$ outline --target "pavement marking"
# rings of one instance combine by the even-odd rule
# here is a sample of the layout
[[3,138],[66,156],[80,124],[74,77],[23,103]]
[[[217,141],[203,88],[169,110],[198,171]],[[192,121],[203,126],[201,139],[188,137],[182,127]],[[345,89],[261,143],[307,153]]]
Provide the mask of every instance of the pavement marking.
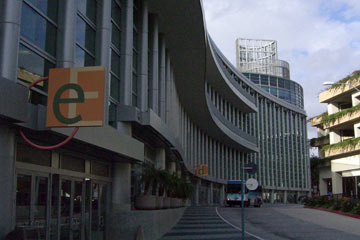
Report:
[[[242,231],[242,229],[231,223],[220,215],[218,211],[218,207],[215,208],[217,209],[215,209],[218,216],[225,222],[235,228],[241,231]],[[253,234],[246,231],[245,232],[245,233],[251,236],[256,238],[257,239],[262,240],[266,240],[258,236]]]

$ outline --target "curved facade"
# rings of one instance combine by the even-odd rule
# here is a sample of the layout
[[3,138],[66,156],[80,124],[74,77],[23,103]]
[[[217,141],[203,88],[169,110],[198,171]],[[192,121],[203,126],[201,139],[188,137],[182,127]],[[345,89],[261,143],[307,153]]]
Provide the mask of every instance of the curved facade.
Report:
[[[1,173],[4,180],[1,210],[7,222],[0,221],[0,238],[16,226],[21,227],[32,225],[36,220],[46,236],[60,235],[76,229],[68,225],[57,225],[62,215],[56,214],[57,207],[69,204],[67,219],[71,223],[80,221],[83,227],[92,222],[86,217],[88,212],[96,215],[99,219],[96,233],[86,227],[80,234],[103,234],[105,239],[128,239],[121,235],[121,229],[128,226],[118,226],[119,221],[111,221],[110,215],[122,212],[121,217],[133,216],[133,199],[143,192],[139,180],[141,169],[138,164],[145,161],[191,181],[196,189],[192,200],[192,204],[223,204],[224,186],[227,180],[241,178],[241,170],[245,163],[252,162],[258,164],[258,171],[254,176],[263,186],[265,199],[272,201],[288,201],[293,196],[307,193],[309,189],[309,167],[306,140],[306,115],[302,109],[265,92],[233,67],[214,44],[206,31],[201,1],[186,0],[182,1],[155,0],[141,1],[125,0],[83,1],[77,5],[72,1],[24,1],[3,0],[0,6],[0,50],[1,102],[8,105],[0,105],[1,131],[0,137],[3,167]],[[30,102],[27,101],[27,85],[40,77],[47,76],[49,68],[56,68],[101,65],[106,67],[106,125],[99,128],[81,128],[73,141],[59,149],[51,151],[39,151],[28,146],[18,137],[16,128],[21,127],[32,140],[45,145],[56,143],[72,130],[45,127],[46,85],[31,90]],[[209,166],[209,176],[199,176],[195,170],[201,163]],[[44,219],[54,224],[50,229]],[[14,204],[10,196],[14,196],[17,200]],[[42,24],[46,29],[35,28]],[[48,209],[40,213],[36,209]],[[5,94],[4,89],[14,94]],[[35,191],[39,185],[42,191]],[[75,219],[79,214],[84,218]],[[99,203],[91,207],[91,202]]]

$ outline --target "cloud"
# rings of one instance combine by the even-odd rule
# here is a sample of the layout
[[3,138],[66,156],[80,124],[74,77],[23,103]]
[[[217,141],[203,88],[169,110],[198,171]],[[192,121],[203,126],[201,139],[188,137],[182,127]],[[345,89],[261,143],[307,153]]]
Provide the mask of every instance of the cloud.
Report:
[[[320,91],[325,88],[321,84],[325,81],[337,81],[355,70],[360,69],[360,0],[314,0],[310,1],[296,0],[221,0],[203,0],[207,27],[210,34],[220,49],[231,62],[235,65],[235,40],[240,37],[245,38],[271,39],[278,41],[279,58],[290,62],[291,79],[302,85],[304,89],[305,107],[309,118],[320,114],[326,110],[326,104],[320,104],[317,97]],[[316,136],[316,129],[309,129],[309,138]]]

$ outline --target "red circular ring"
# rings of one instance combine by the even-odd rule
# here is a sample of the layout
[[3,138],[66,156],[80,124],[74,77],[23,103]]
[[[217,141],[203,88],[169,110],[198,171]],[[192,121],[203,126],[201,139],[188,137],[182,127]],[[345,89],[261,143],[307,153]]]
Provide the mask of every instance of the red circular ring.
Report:
[[[75,135],[79,129],[79,127],[75,127],[75,128],[70,136],[67,137],[64,141],[60,143],[55,145],[47,146],[38,145],[30,141],[24,134],[21,128],[18,128],[20,135],[23,139],[26,142],[33,147],[43,150],[50,150],[61,147],[62,146],[69,142]],[[28,86],[28,89],[30,89],[35,85],[38,83],[49,79],[50,78],[46,77],[35,81]]]

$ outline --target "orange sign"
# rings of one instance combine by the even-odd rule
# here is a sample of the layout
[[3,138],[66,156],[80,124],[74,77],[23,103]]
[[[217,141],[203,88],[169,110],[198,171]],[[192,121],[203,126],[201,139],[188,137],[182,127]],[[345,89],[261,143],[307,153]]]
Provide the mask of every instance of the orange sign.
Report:
[[201,164],[197,166],[197,175],[200,176],[208,176],[208,165],[202,164]]
[[49,127],[92,126],[103,126],[104,94],[105,70],[103,66],[97,66],[95,67],[69,68],[60,68],[50,69],[48,89],[47,117],[46,126]]

